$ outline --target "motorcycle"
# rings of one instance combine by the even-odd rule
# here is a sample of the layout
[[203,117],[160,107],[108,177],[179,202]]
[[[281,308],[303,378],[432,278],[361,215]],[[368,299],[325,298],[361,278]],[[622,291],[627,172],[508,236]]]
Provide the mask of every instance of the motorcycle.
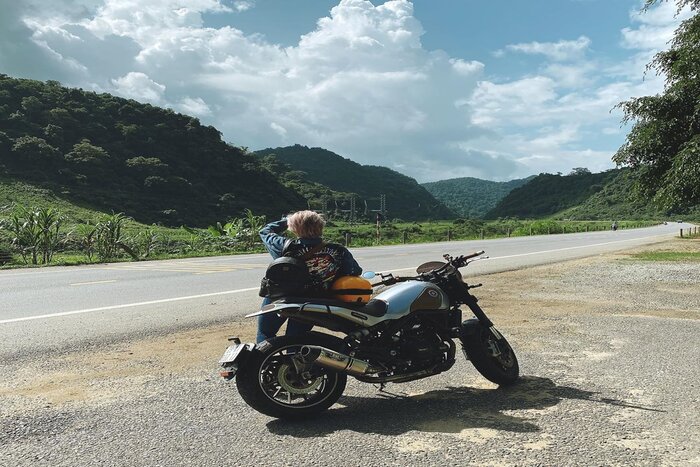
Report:
[[[429,262],[418,267],[416,277],[395,277],[390,273],[377,275],[382,279],[371,286],[390,286],[364,304],[353,304],[331,299],[294,297],[280,299],[247,316],[252,317],[268,313],[274,313],[343,334],[345,339],[314,331],[298,336],[279,336],[258,344],[242,343],[235,337],[228,338],[231,343],[220,360],[222,377],[229,381],[235,377],[237,389],[245,402],[259,412],[275,418],[298,419],[317,414],[331,407],[342,395],[349,375],[362,382],[377,384],[382,390],[387,383],[402,383],[436,375],[450,369],[456,361],[456,339],[460,342],[465,356],[485,379],[500,385],[509,385],[518,381],[519,365],[512,347],[485,314],[470,291],[483,284],[468,285],[458,270],[480,258],[484,251],[472,254],[455,257],[444,255],[445,261]],[[475,317],[463,321],[460,305],[466,305]],[[378,277],[373,273],[368,273],[367,278]]]

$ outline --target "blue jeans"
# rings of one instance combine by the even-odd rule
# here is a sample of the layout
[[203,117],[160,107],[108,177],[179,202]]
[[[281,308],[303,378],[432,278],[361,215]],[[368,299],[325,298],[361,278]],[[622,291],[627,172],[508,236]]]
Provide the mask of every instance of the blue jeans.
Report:
[[[275,337],[287,318],[279,316],[277,313],[268,313],[258,316],[258,326],[256,340],[257,344],[269,338]],[[313,325],[291,319],[287,325],[286,334],[291,336],[304,334],[312,329]],[[271,303],[270,299],[267,296],[263,301],[261,306]]]

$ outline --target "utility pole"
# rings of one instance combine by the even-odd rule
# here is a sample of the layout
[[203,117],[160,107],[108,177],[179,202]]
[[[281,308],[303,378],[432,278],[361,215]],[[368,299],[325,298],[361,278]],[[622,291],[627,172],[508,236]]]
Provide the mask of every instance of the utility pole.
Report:
[[[350,203],[349,209],[340,209],[339,211],[343,213],[349,213],[349,223],[350,225],[354,225],[355,221],[356,209],[356,199],[353,195],[349,198]],[[336,202],[336,209],[338,210],[337,205],[338,207],[337,200]]]
[[350,199],[350,224],[354,226],[355,221],[356,203],[356,199],[353,195]]

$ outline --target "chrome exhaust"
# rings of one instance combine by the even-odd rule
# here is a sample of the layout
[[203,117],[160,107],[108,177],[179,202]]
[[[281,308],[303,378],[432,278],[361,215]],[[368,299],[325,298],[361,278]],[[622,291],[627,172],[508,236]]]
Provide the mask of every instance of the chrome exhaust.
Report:
[[341,353],[319,346],[303,346],[297,355],[298,359],[305,364],[315,364],[337,371],[347,373],[354,376],[361,376],[373,372],[373,370],[368,362],[362,361]]

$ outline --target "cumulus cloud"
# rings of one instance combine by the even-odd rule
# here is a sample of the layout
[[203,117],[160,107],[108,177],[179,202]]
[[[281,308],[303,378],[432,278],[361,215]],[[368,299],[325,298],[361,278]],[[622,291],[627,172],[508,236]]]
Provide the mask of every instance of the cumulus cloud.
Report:
[[200,117],[206,117],[212,114],[212,110],[208,105],[201,97],[192,98],[188,96],[181,99],[176,107],[182,112],[190,115],[194,115]]
[[251,9],[255,7],[255,2],[250,0],[238,0],[233,2],[233,7],[236,11],[241,12],[243,12]]
[[[552,60],[560,61],[575,60],[580,59],[590,47],[591,41],[587,36],[581,36],[575,40],[563,40],[556,42],[535,42],[512,44],[506,46],[507,51],[523,53],[533,55],[542,55]],[[500,51],[497,55],[503,55],[504,51]]]
[[146,74],[139,72],[130,72],[119,78],[111,80],[114,87],[114,93],[121,96],[137,100],[154,104],[158,104],[162,103],[164,93],[167,88],[163,85],[158,83],[149,78]]
[[[209,14],[242,12],[254,6],[254,1],[202,0],[58,0],[42,11],[37,0],[9,3],[0,17],[0,63],[6,73],[62,82],[169,107],[195,116],[218,127],[233,144],[255,148],[294,143],[325,147],[357,161],[389,166],[424,181],[467,175],[501,180],[546,170],[565,170],[571,167],[607,168],[612,150],[591,149],[584,141],[599,129],[614,127],[620,119],[609,114],[610,108],[623,99],[653,90],[654,80],[642,82],[640,64],[604,66],[587,58],[591,42],[586,36],[554,42],[532,42],[505,46],[501,52],[541,55],[545,62],[536,72],[506,80],[485,79],[485,63],[425,48],[420,39],[424,32],[409,0],[389,0],[378,6],[366,0],[342,0],[294,45],[286,47],[271,43],[259,35],[247,35],[233,26],[208,27],[205,19]],[[633,27],[621,32],[622,42],[630,48],[652,47],[635,38],[648,28],[669,28],[667,13],[653,10],[651,19],[635,20]]]
[[473,61],[468,61],[461,59],[450,59],[449,61],[452,65],[453,69],[458,73],[467,76],[475,74],[480,72],[484,69],[485,65],[479,61],[471,60]]
[[689,7],[684,8],[682,11],[678,12],[675,2],[661,2],[655,7],[643,12],[636,10],[630,11],[630,20],[635,26],[622,28],[622,45],[626,48],[648,50],[660,50],[667,47],[679,22],[690,17],[692,13]]

